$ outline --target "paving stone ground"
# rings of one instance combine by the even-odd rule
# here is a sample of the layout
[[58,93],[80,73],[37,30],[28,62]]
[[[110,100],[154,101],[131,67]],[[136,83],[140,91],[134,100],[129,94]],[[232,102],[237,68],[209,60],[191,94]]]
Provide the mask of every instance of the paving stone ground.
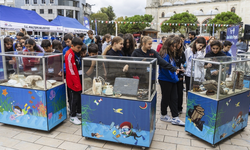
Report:
[[[108,142],[97,140],[86,139],[81,136],[81,127],[73,124],[69,122],[69,118],[61,124],[49,132],[45,132],[31,129],[24,128],[8,125],[0,124],[0,150],[57,150],[61,149],[70,150],[134,150],[138,150],[142,149],[139,147]],[[158,94],[157,99],[156,129],[152,143],[150,148],[146,150],[210,150],[214,149],[219,150],[250,150],[250,121],[244,131],[241,131],[219,143],[215,149],[209,144],[201,140],[194,136],[192,136],[185,132],[184,127],[175,126],[170,123],[160,121],[160,111],[161,91],[158,83],[157,88]],[[185,113],[186,109],[183,110],[184,113],[179,116],[184,122]],[[186,108],[186,100],[184,97],[184,108]]]

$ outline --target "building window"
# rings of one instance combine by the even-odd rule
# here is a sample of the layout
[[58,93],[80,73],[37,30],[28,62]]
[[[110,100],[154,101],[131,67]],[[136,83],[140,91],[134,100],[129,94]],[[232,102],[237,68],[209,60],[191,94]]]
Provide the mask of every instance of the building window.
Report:
[[57,11],[57,15],[62,16],[64,16],[64,9],[58,9]]
[[32,11],[36,11],[36,9],[32,9]]
[[176,14],[176,11],[172,12],[175,14]]
[[54,2],[54,0],[50,0],[50,4],[53,4]]
[[46,4],[45,0],[41,0],[42,2],[42,4]]
[[53,14],[53,9],[48,9],[48,14]]
[[165,17],[165,13],[163,11],[161,17]]
[[235,7],[232,7],[231,10],[231,12],[235,13]]
[[44,14],[44,9],[40,9],[40,14]]
[[214,9],[218,11],[218,8],[216,8]]
[[73,10],[66,10],[66,17],[74,18],[73,17]]
[[50,22],[54,20],[52,19],[47,20]]
[[73,1],[73,6],[75,7],[79,7],[79,2],[75,1]]
[[33,0],[33,4],[37,4],[37,0]]
[[203,9],[200,9],[201,12],[203,12]]
[[25,0],[25,4],[29,4],[29,0]]
[[186,10],[187,13],[190,13],[188,12],[190,11]]
[[79,11],[75,11],[75,19],[77,19],[78,21],[79,17]]

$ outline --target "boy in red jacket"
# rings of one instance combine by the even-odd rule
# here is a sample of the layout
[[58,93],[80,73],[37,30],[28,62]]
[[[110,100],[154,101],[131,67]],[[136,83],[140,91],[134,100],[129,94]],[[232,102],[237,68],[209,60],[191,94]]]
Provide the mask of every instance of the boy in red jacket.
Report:
[[70,122],[71,122],[80,126],[81,122],[81,121],[76,117],[81,116],[81,95],[82,87],[80,78],[79,74],[81,66],[81,61],[79,51],[80,53],[83,44],[82,40],[79,38],[75,38],[72,40],[72,44],[70,49],[66,52],[65,56],[66,76],[66,80],[68,88],[69,97],[70,115]]
[[163,41],[157,46],[157,50],[155,50],[159,53],[163,45],[167,38],[166,36],[163,36],[161,40]]

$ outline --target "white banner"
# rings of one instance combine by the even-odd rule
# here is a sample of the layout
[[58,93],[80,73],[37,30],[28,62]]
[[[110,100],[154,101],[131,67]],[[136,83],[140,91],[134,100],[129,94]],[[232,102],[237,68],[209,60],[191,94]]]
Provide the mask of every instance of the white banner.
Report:
[[61,32],[63,31],[63,27],[61,26],[55,26],[39,25],[32,24],[20,23],[12,22],[4,21],[0,21],[0,28],[13,29],[17,29],[24,28],[28,31],[37,31],[52,32],[52,31],[55,32]]
[[64,30],[63,31],[67,33],[85,33],[89,31],[87,29],[83,29],[71,28],[64,27]]

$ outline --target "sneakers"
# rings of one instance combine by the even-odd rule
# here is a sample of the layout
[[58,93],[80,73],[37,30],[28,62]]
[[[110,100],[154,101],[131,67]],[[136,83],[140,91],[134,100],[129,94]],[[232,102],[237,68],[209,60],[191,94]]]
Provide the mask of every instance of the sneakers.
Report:
[[76,113],[76,117],[79,118],[81,118],[82,117],[81,113]]
[[185,123],[180,120],[179,117],[176,117],[172,119],[171,123],[174,125],[186,126],[185,125]]
[[70,122],[71,122],[76,125],[81,125],[81,121],[76,117],[70,117]]
[[163,116],[161,114],[160,120],[163,121],[168,122],[172,122],[172,118],[167,115]]

